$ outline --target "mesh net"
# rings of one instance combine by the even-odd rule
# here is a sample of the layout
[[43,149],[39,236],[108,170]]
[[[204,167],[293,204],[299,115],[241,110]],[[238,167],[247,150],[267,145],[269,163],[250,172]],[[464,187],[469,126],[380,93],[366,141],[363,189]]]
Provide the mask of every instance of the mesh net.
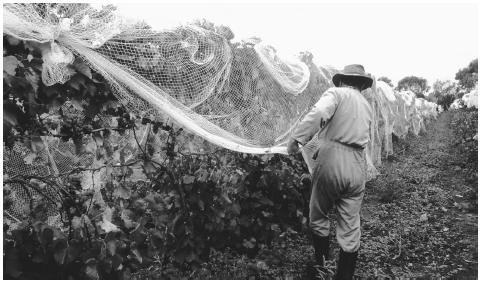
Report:
[[[25,185],[18,183],[9,183],[8,187],[14,200],[8,207],[7,215],[11,222],[11,228],[15,229],[16,224],[27,218],[33,211],[41,219],[51,225],[61,227],[61,216],[59,204],[63,196],[61,187],[65,187],[67,183],[72,182],[71,175],[80,176],[79,183],[82,187],[91,187],[97,193],[96,202],[102,202],[100,184],[103,183],[103,178],[108,176],[107,170],[101,170],[101,177],[91,186],[87,186],[84,182],[90,183],[95,174],[85,173],[78,175],[71,173],[78,167],[91,168],[97,168],[103,165],[96,162],[95,150],[80,151],[76,148],[80,144],[76,144],[71,140],[66,142],[56,137],[44,136],[40,138],[43,145],[40,150],[34,152],[31,148],[17,141],[12,148],[4,146],[4,164],[3,173],[5,178],[13,179],[19,176],[26,178],[45,178],[49,181],[42,180],[44,183],[34,181]],[[127,131],[122,134],[113,130],[109,137],[102,140],[102,146],[106,148],[116,147],[125,154],[125,162],[130,162],[140,151],[131,131]],[[84,114],[68,101],[61,108],[65,116],[82,119]],[[145,144],[148,130],[147,126],[141,126],[138,132],[138,140],[141,144]],[[111,121],[109,117],[101,116],[100,124],[105,127],[111,126]],[[92,136],[84,136],[81,145],[92,144]],[[45,186],[46,181],[49,185]]]
[[97,11],[87,5],[61,5],[9,4],[4,6],[4,32],[26,40],[34,40],[47,43],[44,47],[46,60],[43,80],[46,85],[64,82],[70,75],[65,66],[73,60],[72,52],[83,58],[97,71],[107,78],[119,100],[135,114],[144,115],[167,115],[183,127],[222,147],[247,153],[284,152],[282,145],[287,140],[291,128],[314,102],[316,86],[328,87],[330,82],[322,76],[316,77],[318,83],[310,83],[310,68],[299,58],[285,60],[279,57],[275,48],[256,40],[232,44],[219,31],[196,25],[187,25],[169,30],[155,31],[139,24],[129,24],[119,18],[110,10]]
[[[86,4],[5,4],[3,8],[4,14],[4,33],[29,42],[36,42],[42,54],[43,62],[42,81],[46,85],[66,82],[73,74],[67,66],[77,57],[81,58],[108,81],[113,92],[121,103],[136,115],[162,119],[168,118],[192,133],[214,144],[231,150],[255,154],[274,153],[287,153],[285,144],[296,125],[316,102],[325,90],[332,86],[331,78],[337,70],[331,67],[321,67],[314,64],[312,55],[307,52],[289,59],[281,57],[275,48],[256,38],[234,43],[230,41],[233,36],[229,28],[201,23],[157,31],[142,23],[127,21],[116,14],[113,7],[105,7],[99,11]],[[424,101],[416,103],[415,95],[409,91],[397,92],[383,82],[379,81],[363,93],[373,108],[373,126],[367,151],[369,166],[369,178],[373,178],[377,173],[375,166],[380,165],[382,157],[393,153],[391,138],[392,134],[403,137],[411,130],[417,135],[423,127],[423,120],[437,115],[435,105]],[[75,155],[74,144],[44,137],[43,141],[48,145],[44,152],[37,152],[36,163],[25,162],[29,149],[16,146],[4,154],[4,174],[59,175],[77,165],[96,166],[92,154]],[[18,185],[11,188],[21,200],[11,208],[13,217],[21,217],[29,199],[35,196],[36,190],[28,191]],[[131,135],[113,136],[110,141],[125,147],[133,155],[137,151]],[[316,149],[317,141],[313,139],[304,149],[305,160],[310,168],[310,152]],[[55,205],[50,207],[47,217],[53,218],[57,217]],[[58,197],[58,191],[51,187],[51,199]]]
[[476,85],[475,89],[470,92],[466,94],[461,98],[465,106],[469,107],[467,108],[471,108],[473,107],[478,108],[478,86]]

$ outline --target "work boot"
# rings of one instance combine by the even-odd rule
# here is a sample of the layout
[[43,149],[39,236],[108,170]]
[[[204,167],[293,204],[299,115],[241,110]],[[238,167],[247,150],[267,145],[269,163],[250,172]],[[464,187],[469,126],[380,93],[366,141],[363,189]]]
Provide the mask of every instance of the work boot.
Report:
[[328,267],[327,263],[329,252],[329,236],[319,236],[315,234],[312,234],[313,244],[315,252],[315,264],[311,265],[309,269],[309,274],[308,276],[311,280],[315,279],[326,280],[330,279],[335,273]]
[[352,280],[354,274],[358,252],[349,253],[345,252],[342,250],[340,250],[339,260],[337,268],[337,272],[335,278],[337,280]]
[[329,253],[329,237],[327,236],[320,236],[313,233],[312,236],[313,240],[313,244],[315,252],[315,258],[316,264],[323,266],[325,265],[325,261],[328,259]]

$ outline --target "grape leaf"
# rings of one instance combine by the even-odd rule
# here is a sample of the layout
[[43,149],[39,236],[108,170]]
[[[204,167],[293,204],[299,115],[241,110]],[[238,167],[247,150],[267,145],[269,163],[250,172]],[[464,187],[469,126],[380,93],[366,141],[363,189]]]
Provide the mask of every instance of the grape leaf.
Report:
[[120,270],[123,268],[122,261],[123,263],[123,258],[119,254],[115,254],[112,258],[112,268],[116,270]]
[[113,209],[109,207],[106,207],[102,215],[102,219],[103,219],[100,225],[101,228],[107,233],[111,232],[115,232],[119,231],[119,228],[111,222],[112,220]]
[[143,165],[144,173],[147,175],[151,175],[156,173],[157,169],[156,169],[151,161],[149,161],[145,160]]
[[129,199],[131,195],[131,191],[123,185],[117,185],[114,190],[113,195],[114,197],[119,198],[125,199]]
[[52,229],[48,227],[45,227],[41,232],[39,237],[41,244],[45,246],[49,244],[53,241],[53,235],[54,233]]
[[201,168],[195,172],[195,176],[196,175],[198,181],[202,183],[207,181],[208,177],[209,177],[209,173],[206,169],[202,168]]
[[111,256],[114,256],[116,253],[117,245],[116,247],[117,241],[115,239],[111,238],[108,241],[106,238],[106,248]]
[[221,198],[228,204],[232,204],[232,202],[228,195],[226,191],[223,191],[221,195]]
[[139,250],[135,249],[132,249],[132,253],[136,256],[135,257],[139,263],[142,263],[143,259],[141,253],[140,254]]
[[21,111],[19,107],[14,104],[10,103],[4,103],[3,106],[3,111],[4,109],[3,116],[3,121],[4,125],[11,126],[17,126],[24,118],[25,114]]
[[59,239],[61,240],[56,240],[54,243],[53,249],[54,251],[54,258],[58,264],[62,265],[63,264],[64,264],[67,254],[68,245],[66,240],[64,239]]
[[95,259],[91,258],[86,263],[85,270],[84,272],[88,279],[97,280],[100,278],[99,275],[97,268],[97,264]]
[[143,168],[135,167],[132,168],[132,173],[131,177],[132,181],[140,181],[138,180],[144,181],[148,178],[147,177],[144,172]]
[[32,152],[41,152],[44,148],[44,143],[40,136],[35,136],[31,138],[31,146]]
[[125,227],[131,229],[129,228],[133,228],[137,226],[137,223],[132,220],[131,219],[132,215],[133,217],[133,213],[132,211],[127,209],[123,209],[121,213],[121,219],[123,220],[124,224]]
[[107,233],[111,232],[115,232],[119,231],[119,228],[111,222],[105,219],[104,218],[100,225],[101,228]]
[[81,217],[76,216],[75,215],[72,219],[71,225],[74,230],[77,229],[81,229],[83,226]]
[[232,210],[235,215],[239,215],[241,211],[241,208],[239,204],[238,203],[234,203],[232,206]]
[[10,75],[15,76],[16,72],[16,70],[21,63],[15,56],[7,56],[3,58],[3,71]]
[[83,245],[80,241],[76,239],[73,239],[69,241],[69,245],[67,249],[67,253],[66,262],[69,263],[75,260],[81,253],[83,246]]
[[83,146],[84,153],[88,153],[95,154],[97,150],[97,145],[94,139],[90,139],[88,143]]
[[4,260],[5,272],[9,274],[11,277],[15,278],[19,278],[22,273],[23,273],[22,266],[20,250],[12,247],[4,251]]
[[36,94],[39,87],[39,83],[40,79],[39,75],[30,68],[29,67],[29,72],[26,72],[25,75],[26,80],[29,82],[33,89]]
[[195,180],[196,178],[194,176],[190,175],[184,175],[182,179],[184,184],[192,184]]
[[76,75],[70,79],[67,84],[74,89],[80,91],[81,88],[84,87],[85,81],[84,77],[79,75]]
[[7,40],[9,45],[14,46],[18,46],[16,45],[20,44],[20,40],[13,36],[7,36]]

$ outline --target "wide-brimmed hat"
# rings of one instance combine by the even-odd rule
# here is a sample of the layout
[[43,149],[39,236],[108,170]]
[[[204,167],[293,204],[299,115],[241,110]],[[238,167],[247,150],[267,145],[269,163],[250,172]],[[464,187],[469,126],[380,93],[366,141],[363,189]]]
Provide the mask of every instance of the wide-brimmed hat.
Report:
[[332,80],[335,86],[339,87],[341,81],[349,81],[361,87],[361,90],[363,90],[371,87],[373,83],[373,79],[366,73],[363,66],[356,64],[351,64],[353,65],[348,65],[344,67],[343,71],[338,73],[333,76]]

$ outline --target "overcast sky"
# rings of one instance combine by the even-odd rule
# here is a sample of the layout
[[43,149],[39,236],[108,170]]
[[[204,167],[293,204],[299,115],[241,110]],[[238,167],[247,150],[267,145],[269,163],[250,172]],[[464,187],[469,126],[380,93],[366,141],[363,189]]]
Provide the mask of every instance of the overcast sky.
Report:
[[275,3],[271,2],[259,3],[248,2],[238,3],[231,1],[227,3],[197,3],[147,3],[125,4],[115,3],[120,13],[127,16],[146,20],[152,26],[157,29],[167,28],[201,18],[207,19],[215,23],[229,26],[235,34],[235,40],[257,36],[286,54],[296,54],[301,51],[311,51],[317,63],[321,65],[330,65],[339,68],[351,63],[359,63],[364,65],[366,70],[378,77],[384,75],[396,82],[405,76],[412,75],[425,77],[431,83],[438,79],[453,79],[457,70],[468,65],[471,60],[477,57],[478,47],[478,9],[475,3],[447,3],[443,4],[431,3],[420,4],[416,3],[397,4],[393,3],[359,3],[354,4],[342,3]]

